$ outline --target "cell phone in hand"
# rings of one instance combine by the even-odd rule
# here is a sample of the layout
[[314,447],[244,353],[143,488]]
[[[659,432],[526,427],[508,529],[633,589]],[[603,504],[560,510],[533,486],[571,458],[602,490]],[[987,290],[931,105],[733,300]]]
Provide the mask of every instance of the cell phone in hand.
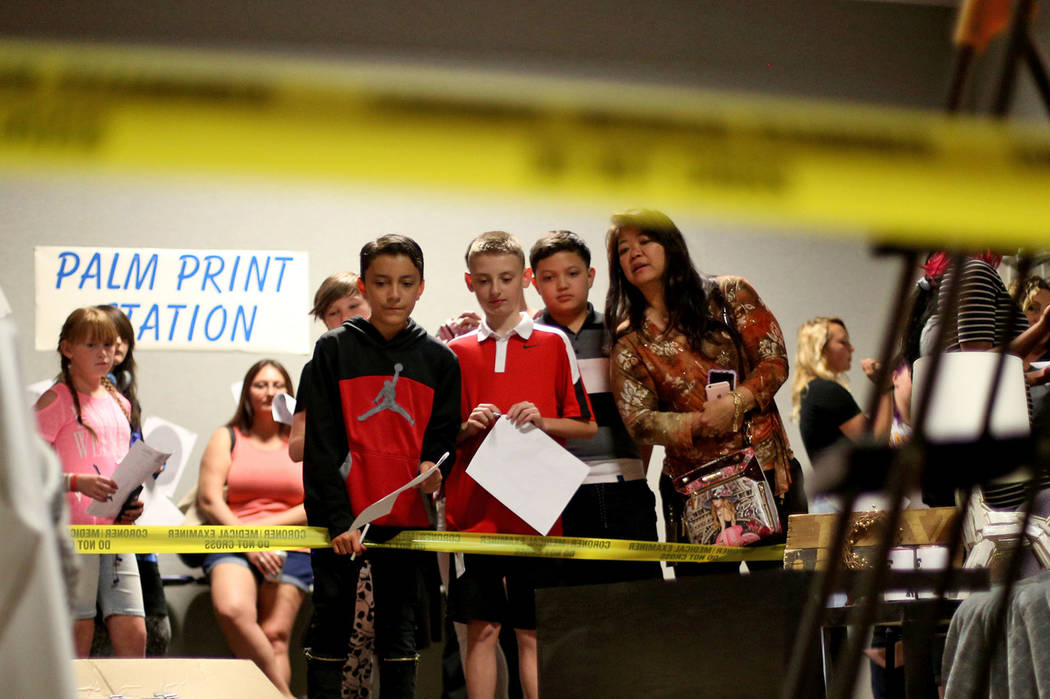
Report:
[[119,521],[124,515],[129,506],[136,500],[143,490],[143,485],[140,485],[131,492],[121,507],[120,511],[114,521]]
[[729,382],[724,381],[706,385],[706,395],[707,401],[713,401],[723,397],[729,394],[731,390]]
[[723,382],[728,383],[730,392],[736,388],[737,372],[731,369],[713,369],[708,371],[708,377],[707,384],[710,386]]

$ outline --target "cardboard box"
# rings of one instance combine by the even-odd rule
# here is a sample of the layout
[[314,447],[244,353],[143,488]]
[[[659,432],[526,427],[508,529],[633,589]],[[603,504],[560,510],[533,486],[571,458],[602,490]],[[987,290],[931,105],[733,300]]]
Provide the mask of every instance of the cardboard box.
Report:
[[226,699],[230,697],[250,697],[254,699],[281,699],[281,695],[254,663],[248,660],[181,658],[145,659],[74,659],[74,668],[77,690],[77,699],[109,699],[113,695],[121,695],[129,699],[153,699],[155,694],[176,696],[180,699]]

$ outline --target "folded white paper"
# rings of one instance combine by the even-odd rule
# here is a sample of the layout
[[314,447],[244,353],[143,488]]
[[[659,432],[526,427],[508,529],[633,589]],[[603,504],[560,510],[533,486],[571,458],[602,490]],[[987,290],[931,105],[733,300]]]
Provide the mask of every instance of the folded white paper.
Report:
[[86,510],[87,515],[105,518],[114,518],[118,515],[123,504],[133,490],[144,483],[155,472],[160,469],[171,454],[159,451],[147,445],[143,440],[134,443],[128,453],[118,465],[111,478],[117,483],[118,491],[106,502],[93,501]]
[[465,472],[487,491],[543,536],[548,533],[589,472],[588,466],[574,456],[552,438],[531,424],[519,429],[502,415],[483,441]]
[[274,398],[271,410],[275,421],[282,424],[292,425],[294,415],[296,406],[296,401],[290,394],[282,392],[277,394]]

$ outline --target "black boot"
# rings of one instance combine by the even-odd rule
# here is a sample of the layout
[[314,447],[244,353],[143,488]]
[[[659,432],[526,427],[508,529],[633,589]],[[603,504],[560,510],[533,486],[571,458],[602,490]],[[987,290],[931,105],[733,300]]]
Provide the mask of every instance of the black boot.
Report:
[[307,686],[309,699],[339,699],[341,695],[342,679],[342,669],[345,661],[327,660],[321,660],[307,657]]
[[415,699],[415,686],[418,655],[412,657],[383,660],[379,661],[379,692],[381,699]]

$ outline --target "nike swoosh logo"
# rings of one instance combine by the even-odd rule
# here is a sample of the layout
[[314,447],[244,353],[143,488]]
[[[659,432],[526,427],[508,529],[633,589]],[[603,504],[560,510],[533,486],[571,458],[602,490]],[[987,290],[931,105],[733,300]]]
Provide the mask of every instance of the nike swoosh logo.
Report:
[[537,347],[540,345],[536,344],[530,345],[528,344],[524,344],[522,345],[523,349],[527,349]]

